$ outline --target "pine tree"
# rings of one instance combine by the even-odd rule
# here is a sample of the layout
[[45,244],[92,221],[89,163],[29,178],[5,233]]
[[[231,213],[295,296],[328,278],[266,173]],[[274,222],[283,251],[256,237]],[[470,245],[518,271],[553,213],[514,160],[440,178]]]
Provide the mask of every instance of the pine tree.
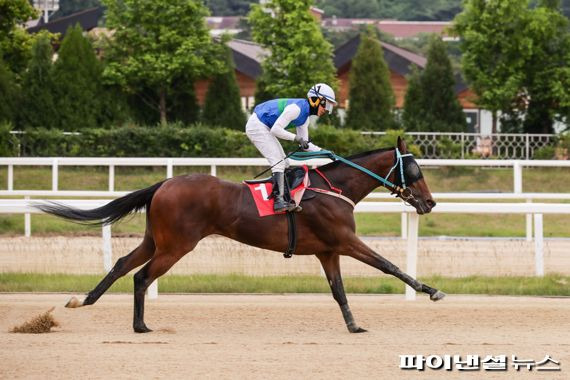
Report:
[[421,74],[418,68],[414,66],[408,80],[408,87],[405,95],[403,112],[402,116],[403,126],[406,131],[422,131],[426,129],[425,122],[423,115],[424,114],[423,93],[421,85]]
[[19,97],[19,91],[13,74],[6,63],[5,63],[0,56],[0,99],[2,99],[0,102],[0,123],[11,123],[14,119],[16,108],[15,100]]
[[386,130],[394,127],[395,123],[392,111],[394,104],[394,96],[390,82],[388,67],[384,59],[383,52],[380,42],[377,38],[374,30],[369,29],[360,35],[360,43],[356,54],[353,60],[350,73],[349,104],[347,118],[347,126],[354,129],[377,130]]
[[52,49],[50,36],[46,33],[40,33],[35,40],[32,46],[31,60],[23,77],[22,90],[22,98],[20,104],[17,124],[22,129],[38,127],[53,128],[58,127],[58,114],[55,106],[53,94],[52,63],[53,49]]
[[89,40],[83,37],[81,27],[77,25],[68,29],[59,51],[59,56],[54,65],[53,72],[55,102],[59,116],[59,128],[68,131],[72,131],[84,128],[96,127],[101,105],[101,79],[102,69]]
[[231,50],[225,46],[225,57],[226,67],[225,72],[215,75],[209,85],[202,116],[205,123],[212,125],[217,125],[229,128],[242,130],[246,121],[244,112],[242,107],[239,89],[235,74],[235,65],[233,59]]
[[467,126],[464,113],[455,93],[454,88],[455,82],[451,65],[444,42],[438,37],[434,37],[430,42],[427,58],[427,63],[425,68],[420,77],[423,108],[419,116],[423,119],[423,131],[440,132],[459,132],[466,131]]

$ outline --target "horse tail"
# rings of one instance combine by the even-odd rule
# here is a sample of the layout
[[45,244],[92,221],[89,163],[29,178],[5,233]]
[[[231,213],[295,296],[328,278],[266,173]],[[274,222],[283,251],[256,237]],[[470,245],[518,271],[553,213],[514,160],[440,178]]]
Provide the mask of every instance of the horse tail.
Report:
[[149,207],[155,193],[164,181],[162,181],[147,188],[135,191],[124,196],[116,199],[101,207],[89,210],[83,210],[63,205],[56,202],[49,202],[48,204],[34,205],[34,207],[46,213],[67,219],[82,224],[99,226],[112,224],[123,218],[132,212],[138,211]]

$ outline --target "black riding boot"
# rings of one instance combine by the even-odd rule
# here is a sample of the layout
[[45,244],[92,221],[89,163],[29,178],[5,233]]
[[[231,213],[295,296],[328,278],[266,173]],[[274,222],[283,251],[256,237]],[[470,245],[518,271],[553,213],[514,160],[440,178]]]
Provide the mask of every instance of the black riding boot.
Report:
[[292,211],[296,208],[296,204],[290,200],[289,202],[285,201],[284,196],[285,192],[284,173],[280,172],[275,172],[277,173],[273,173],[274,181],[277,187],[277,192],[275,193],[274,210],[275,212]]

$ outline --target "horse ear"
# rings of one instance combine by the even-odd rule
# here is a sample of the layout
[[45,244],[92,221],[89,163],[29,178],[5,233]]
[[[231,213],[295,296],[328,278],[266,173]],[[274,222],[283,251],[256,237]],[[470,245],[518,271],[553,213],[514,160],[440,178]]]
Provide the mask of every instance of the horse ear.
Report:
[[397,146],[399,150],[402,154],[407,153],[407,147],[405,141],[399,136],[398,135]]

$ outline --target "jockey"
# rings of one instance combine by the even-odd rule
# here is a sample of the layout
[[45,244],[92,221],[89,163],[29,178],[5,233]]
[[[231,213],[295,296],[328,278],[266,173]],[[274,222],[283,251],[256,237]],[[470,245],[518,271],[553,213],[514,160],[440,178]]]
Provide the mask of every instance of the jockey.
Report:
[[[246,125],[246,133],[248,137],[264,157],[268,160],[271,167],[274,182],[278,188],[275,199],[274,206],[274,212],[291,211],[296,207],[294,202],[285,202],[284,197],[285,192],[284,181],[284,171],[289,165],[286,156],[278,138],[297,142],[304,151],[320,151],[319,147],[309,141],[308,130],[310,116],[319,117],[327,112],[330,114],[337,103],[335,99],[335,94],[332,88],[326,84],[320,83],[313,86],[307,93],[307,99],[276,99],[264,102],[256,106]],[[296,134],[290,132],[285,129],[296,127]]]

